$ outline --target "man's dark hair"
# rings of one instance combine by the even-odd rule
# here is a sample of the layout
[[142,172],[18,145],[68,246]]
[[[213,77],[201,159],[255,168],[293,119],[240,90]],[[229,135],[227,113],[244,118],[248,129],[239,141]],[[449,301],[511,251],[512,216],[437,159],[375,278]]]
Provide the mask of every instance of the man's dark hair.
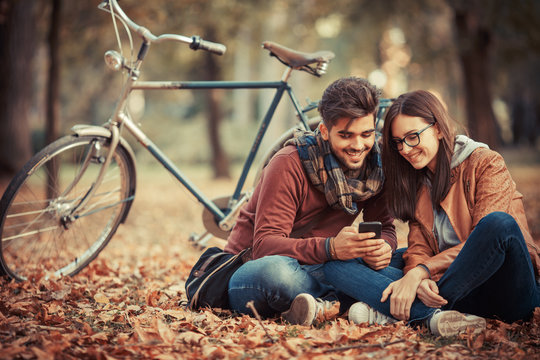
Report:
[[380,91],[373,85],[363,78],[353,77],[349,77],[336,80],[326,88],[319,103],[318,108],[320,114],[326,127],[330,129],[337,119],[345,117],[351,119],[362,117],[371,114],[375,115],[379,103]]

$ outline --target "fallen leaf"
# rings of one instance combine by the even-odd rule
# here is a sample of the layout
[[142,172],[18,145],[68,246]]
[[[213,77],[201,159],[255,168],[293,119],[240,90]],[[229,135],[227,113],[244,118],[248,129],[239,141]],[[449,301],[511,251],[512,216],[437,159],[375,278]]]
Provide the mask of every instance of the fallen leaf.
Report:
[[[163,359],[290,359],[430,359],[540,359],[540,308],[536,309],[532,320],[508,324],[488,319],[488,329],[479,335],[468,333],[449,339],[434,339],[424,328],[414,329],[401,322],[383,326],[356,325],[349,322],[346,317],[340,317],[321,326],[291,326],[276,318],[258,320],[252,317],[216,309],[189,310],[180,305],[186,300],[184,290],[186,277],[202,251],[188,244],[189,233],[200,219],[200,213],[189,199],[180,199],[184,194],[162,185],[153,187],[153,181],[137,189],[137,196],[125,224],[121,225],[113,239],[92,263],[75,276],[49,280],[36,270],[36,281],[16,282],[0,277],[0,359]],[[221,192],[219,181],[212,180],[209,187],[212,191]]]
[[198,345],[200,342],[203,337],[204,339],[204,335],[190,331],[180,333],[177,338],[177,340],[185,343],[191,345]]
[[175,339],[175,335],[171,330],[167,324],[166,324],[158,318],[155,318],[155,320],[154,325],[161,338],[164,343],[169,344],[173,344]]
[[94,295],[94,299],[97,303],[104,304],[108,304],[109,302],[109,298],[103,293],[99,292]]

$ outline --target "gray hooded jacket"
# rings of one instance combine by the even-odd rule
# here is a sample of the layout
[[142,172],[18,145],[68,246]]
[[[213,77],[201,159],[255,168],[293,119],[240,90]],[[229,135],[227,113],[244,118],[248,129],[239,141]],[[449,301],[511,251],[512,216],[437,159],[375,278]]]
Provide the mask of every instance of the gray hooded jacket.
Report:
[[[449,220],[447,215],[442,208],[440,209],[434,209],[434,225],[433,232],[438,240],[439,248],[441,252],[460,243],[459,239],[456,234]],[[451,170],[458,166],[471,155],[470,154],[476,149],[481,147],[488,148],[487,145],[473,140],[464,135],[457,135],[455,139],[454,151],[452,156],[451,165]]]

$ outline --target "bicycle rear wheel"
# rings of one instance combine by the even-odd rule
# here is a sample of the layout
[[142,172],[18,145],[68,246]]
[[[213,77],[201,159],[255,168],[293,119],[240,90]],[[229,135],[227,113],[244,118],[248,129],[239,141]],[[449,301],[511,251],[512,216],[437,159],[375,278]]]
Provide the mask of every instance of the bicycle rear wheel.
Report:
[[[286,141],[292,139],[295,131],[301,129],[300,124],[289,129],[280,136],[264,153],[260,162],[257,166],[253,186],[256,187],[260,179],[263,170],[273,156],[282,148]],[[203,224],[207,232],[202,236],[192,235],[191,239],[195,244],[200,245],[199,241],[204,240],[207,233],[211,234],[216,237],[226,240],[231,230],[226,231],[219,228],[219,224],[212,212],[211,212],[206,208],[204,208],[202,214]],[[215,203],[221,210],[226,211],[230,210],[227,206],[232,195],[230,196],[223,196],[219,198],[213,199]],[[321,117],[319,116],[309,118],[307,123],[311,130],[315,129],[321,121]]]
[[[294,137],[294,132],[301,129],[300,127],[296,126],[289,129],[282,134],[269,148],[263,156],[258,166],[256,174],[254,178],[253,187],[257,186],[258,183],[262,174],[263,169],[264,169],[274,155],[283,147],[286,142]],[[308,119],[307,124],[312,132],[314,131],[322,120],[321,116],[316,116]]]
[[4,272],[11,277],[19,281],[55,276],[74,275],[92,261],[106,245],[129,211],[135,193],[136,173],[134,161],[129,149],[120,144],[116,147],[111,162],[104,175],[102,182],[89,198],[89,191],[93,187],[109,151],[109,139],[101,136],[73,136],[64,137],[52,143],[35,155],[14,178],[6,190],[0,202],[0,259]]

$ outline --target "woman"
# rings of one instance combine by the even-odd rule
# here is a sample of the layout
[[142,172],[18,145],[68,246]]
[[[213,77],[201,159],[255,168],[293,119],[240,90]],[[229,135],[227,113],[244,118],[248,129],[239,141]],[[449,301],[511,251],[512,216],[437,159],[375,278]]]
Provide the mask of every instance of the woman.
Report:
[[509,322],[529,318],[536,306],[540,306],[539,283],[540,274],[538,253],[539,245],[532,238],[529,232],[521,198],[501,156],[483,144],[474,141],[463,135],[458,135],[451,119],[442,103],[428,91],[416,91],[401,95],[388,110],[383,130],[383,168],[386,180],[385,185],[394,196],[389,199],[388,207],[395,217],[409,222],[408,248],[404,254],[403,277],[381,275],[372,292],[383,291],[378,304],[373,295],[366,298],[361,288],[368,286],[360,279],[367,270],[357,262],[328,263],[325,267],[327,279],[337,279],[333,285],[360,301],[350,309],[350,319],[356,322],[366,321],[368,314],[377,315],[371,322],[381,323],[390,320],[386,315],[392,315],[395,319],[414,321],[427,319],[430,330],[437,335],[453,335],[462,331],[469,325],[480,328],[485,326],[485,318],[496,318]]

